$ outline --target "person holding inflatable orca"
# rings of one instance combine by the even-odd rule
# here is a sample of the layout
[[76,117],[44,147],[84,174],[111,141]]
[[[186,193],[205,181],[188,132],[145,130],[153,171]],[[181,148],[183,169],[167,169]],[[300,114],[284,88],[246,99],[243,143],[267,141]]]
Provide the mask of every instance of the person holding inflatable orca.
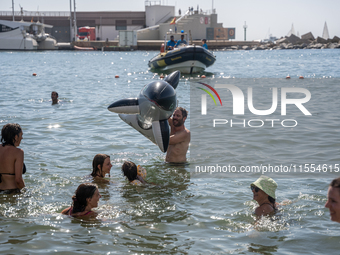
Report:
[[170,136],[170,140],[169,145],[166,156],[166,162],[173,163],[179,163],[186,162],[186,154],[189,146],[190,140],[190,132],[184,125],[184,123],[187,118],[187,114],[188,114],[187,110],[181,107],[177,107],[174,112],[172,118],[171,116],[168,120],[171,129]]
[[175,71],[167,76],[162,80],[153,81],[144,87],[140,92],[137,98],[128,98],[119,100],[111,104],[108,108],[108,110],[119,114],[119,117],[125,122],[135,129],[159,147],[162,152],[166,152],[168,148],[170,139],[170,128],[168,122],[169,117],[173,114],[177,104],[176,89],[179,83],[180,75],[180,71]]

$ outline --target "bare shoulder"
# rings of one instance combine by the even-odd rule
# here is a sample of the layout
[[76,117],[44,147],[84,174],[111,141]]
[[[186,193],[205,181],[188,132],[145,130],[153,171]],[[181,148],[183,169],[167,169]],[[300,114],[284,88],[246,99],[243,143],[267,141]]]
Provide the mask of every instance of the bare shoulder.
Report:
[[63,210],[62,210],[61,214],[66,215],[68,215],[71,207],[69,207],[67,208]]
[[24,155],[24,151],[22,149],[18,148],[12,148],[14,149],[14,153],[12,154],[14,154],[16,158],[23,158]]
[[191,133],[190,130],[189,130],[186,128],[185,127],[184,133],[186,137],[186,138],[190,140]]
[[10,146],[9,145],[8,150],[10,150],[11,153],[17,155],[23,155],[24,153],[25,152],[21,149],[16,147]]
[[264,204],[256,208],[255,213],[256,215],[260,216],[267,215],[273,212],[274,212],[274,208],[270,205],[268,204]]

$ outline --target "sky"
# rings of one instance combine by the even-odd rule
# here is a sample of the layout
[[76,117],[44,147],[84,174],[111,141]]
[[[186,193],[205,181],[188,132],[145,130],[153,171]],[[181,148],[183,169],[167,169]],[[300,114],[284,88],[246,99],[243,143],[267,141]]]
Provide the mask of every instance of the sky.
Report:
[[[168,5],[175,6],[176,16],[180,8],[182,12],[190,7],[197,9],[197,5],[204,11],[211,11],[213,7],[218,15],[218,22],[223,23],[223,27],[236,28],[236,41],[244,41],[244,30],[243,28],[245,21],[248,26],[246,36],[247,40],[267,39],[270,34],[277,37],[286,36],[293,25],[296,33],[299,32],[300,36],[311,31],[315,37],[322,36],[325,21],[327,23],[329,34],[332,39],[335,35],[340,37],[340,24],[339,20],[340,0],[236,0],[232,1],[228,0],[163,0],[154,2],[158,2],[164,5]],[[76,0],[76,11],[145,11],[145,0],[128,0],[124,1],[116,0]],[[70,0],[14,0],[14,7],[16,12],[20,10],[19,4],[27,11],[69,11],[70,7]],[[12,0],[0,0],[0,11],[12,11]]]

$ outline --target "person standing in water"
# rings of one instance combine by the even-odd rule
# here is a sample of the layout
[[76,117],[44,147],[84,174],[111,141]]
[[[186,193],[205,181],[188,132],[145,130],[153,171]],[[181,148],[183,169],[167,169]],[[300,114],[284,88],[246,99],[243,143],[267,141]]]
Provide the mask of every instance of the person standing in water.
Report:
[[25,184],[22,175],[26,170],[24,163],[24,151],[18,147],[23,139],[23,133],[21,128],[19,124],[14,124],[10,123],[5,125],[4,125],[1,131],[1,141],[2,145],[0,147],[0,192],[3,192],[7,194],[20,192],[21,189],[25,187]]
[[181,107],[177,107],[174,112],[172,117],[168,119],[169,124],[171,129],[169,146],[167,150],[166,158],[166,162],[173,163],[182,163],[186,162],[186,154],[188,150],[191,136],[190,132],[184,125],[186,119],[188,114],[187,110]]

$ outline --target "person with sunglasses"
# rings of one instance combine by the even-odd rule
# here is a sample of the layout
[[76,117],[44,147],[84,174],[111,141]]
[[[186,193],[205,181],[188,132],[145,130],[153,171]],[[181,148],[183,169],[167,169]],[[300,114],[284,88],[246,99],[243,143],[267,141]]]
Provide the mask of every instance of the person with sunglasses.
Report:
[[273,179],[263,175],[250,185],[251,189],[253,193],[253,198],[259,205],[255,210],[255,214],[258,216],[266,216],[275,214],[278,210],[277,208],[278,204],[275,200],[276,199],[275,192],[277,188],[277,184]]

